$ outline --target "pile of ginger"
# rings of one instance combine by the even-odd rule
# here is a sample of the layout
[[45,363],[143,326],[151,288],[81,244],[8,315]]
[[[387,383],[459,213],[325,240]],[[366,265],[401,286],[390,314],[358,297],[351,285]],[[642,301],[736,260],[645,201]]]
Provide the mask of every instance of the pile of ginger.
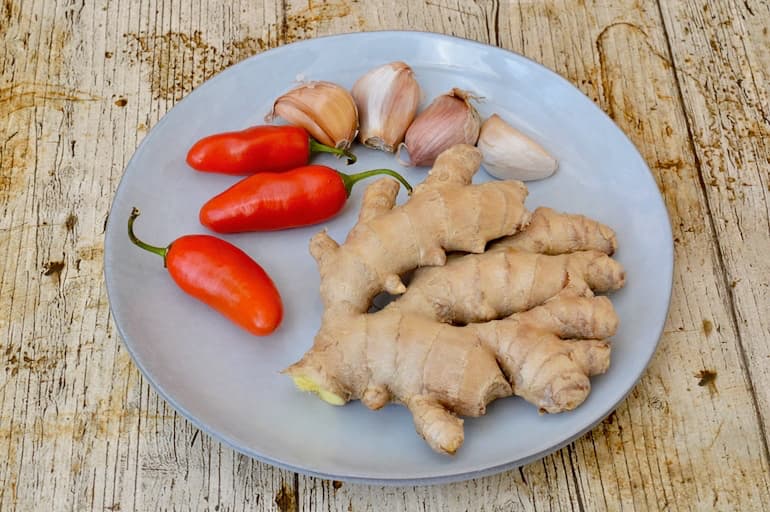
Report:
[[[531,213],[523,206],[528,191],[521,181],[504,181],[470,184],[481,163],[480,152],[471,146],[457,145],[441,154],[429,174],[403,205],[395,206],[399,184],[387,177],[371,184],[365,191],[358,221],[341,245],[322,232],[311,239],[310,250],[319,267],[324,315],[313,345],[300,360],[285,370],[300,389],[314,392],[327,402],[338,406],[357,399],[375,411],[391,401],[405,405],[412,414],[417,431],[437,453],[454,454],[464,441],[463,416],[475,417],[485,414],[486,405],[495,399],[515,395],[537,406],[541,412],[555,413],[576,408],[590,393],[589,377],[606,372],[610,363],[610,338],[617,330],[619,320],[608,297],[593,295],[617,290],[624,285],[624,270],[611,256],[617,247],[613,230],[588,218],[540,208]],[[369,312],[375,297],[384,291],[398,297],[380,311]],[[415,270],[407,287],[401,277]]]

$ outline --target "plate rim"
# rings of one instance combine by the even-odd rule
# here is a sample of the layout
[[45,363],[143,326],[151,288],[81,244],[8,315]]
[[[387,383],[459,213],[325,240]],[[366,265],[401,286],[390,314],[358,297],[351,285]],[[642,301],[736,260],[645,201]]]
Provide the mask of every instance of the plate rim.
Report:
[[[508,49],[462,37],[433,32],[416,30],[375,30],[363,32],[325,35],[280,45],[253,55],[221,70],[193,90],[174,104],[145,135],[126,164],[111,201],[104,237],[103,271],[110,313],[123,345],[146,381],[171,407],[201,431],[239,453],[279,468],[309,476],[329,480],[338,480],[350,483],[382,486],[431,485],[459,482],[492,475],[520,467],[538,460],[561,449],[592,430],[616,409],[636,387],[646,371],[660,344],[671,305],[675,256],[671,219],[665,200],[660,192],[651,169],[636,145],[608,114],[571,82],[557,72],[530,58]],[[111,271],[108,261],[111,234],[120,229],[113,224],[118,221],[111,215],[115,202],[126,179],[126,172],[151,138],[152,132],[165,124],[171,112],[179,105],[196,96],[200,88],[217,82],[224,73],[250,62],[263,58],[282,48],[315,44],[317,40],[354,39],[370,35],[389,36],[403,36],[452,41],[457,44],[474,46],[487,51],[492,50],[508,58],[522,59],[583,96],[595,111],[608,120],[628,143],[647,171],[646,175],[658,192],[656,197],[667,221],[665,237],[667,244],[665,248],[671,255],[664,272],[669,285],[666,291],[666,313],[649,356],[632,386],[614,403],[599,415],[597,419],[567,438],[542,450],[522,458],[477,470],[447,471],[435,476],[404,478],[393,478],[369,477],[351,474],[328,473],[297,466],[269,457],[240,444],[229,436],[215,430],[199,419],[169,395],[141,363],[119,321],[110,298],[114,293],[108,275]]]

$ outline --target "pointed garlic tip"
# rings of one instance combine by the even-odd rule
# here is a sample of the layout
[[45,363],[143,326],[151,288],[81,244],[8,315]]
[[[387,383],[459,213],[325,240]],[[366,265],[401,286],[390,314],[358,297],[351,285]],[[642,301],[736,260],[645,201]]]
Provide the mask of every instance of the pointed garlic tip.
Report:
[[389,152],[395,152],[397,146],[403,141],[405,133],[414,119],[421,98],[421,90],[412,70],[406,63],[397,61],[372,69],[358,79],[351,91],[359,112],[360,125],[359,140],[366,146]]
[[427,166],[433,164],[437,156],[445,150],[457,144],[475,144],[479,136],[481,120],[478,113],[469,100],[473,98],[470,92],[455,88],[451,91],[436,98],[424,111],[420,113],[406,132],[404,145],[408,151],[410,160],[407,164],[417,166]]
[[483,165],[489,174],[500,179],[512,179],[526,181],[547,178],[555,172],[559,163],[542,147],[536,142],[507,123],[496,114],[492,114],[482,125],[477,147],[481,151],[483,158]]
[[292,124],[302,127],[315,139],[323,144],[339,148],[348,149],[356,137],[358,126],[358,115],[355,103],[351,95],[345,88],[331,82],[317,81],[303,84],[279,97],[275,102],[272,111],[265,119],[269,121],[278,116]]

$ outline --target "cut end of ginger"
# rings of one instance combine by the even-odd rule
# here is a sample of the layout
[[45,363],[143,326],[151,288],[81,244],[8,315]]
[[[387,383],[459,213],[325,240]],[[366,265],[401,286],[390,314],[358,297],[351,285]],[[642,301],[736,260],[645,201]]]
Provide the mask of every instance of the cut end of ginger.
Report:
[[316,382],[305,376],[291,376],[296,387],[302,391],[311,392],[315,394],[324,401],[332,405],[341,406],[347,402],[343,398],[336,394],[323,388]]

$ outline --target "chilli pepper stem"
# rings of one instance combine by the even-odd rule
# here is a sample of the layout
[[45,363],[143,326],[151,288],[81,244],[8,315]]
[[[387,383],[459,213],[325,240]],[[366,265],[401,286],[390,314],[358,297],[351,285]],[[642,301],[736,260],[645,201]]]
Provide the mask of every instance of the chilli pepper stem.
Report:
[[411,195],[413,189],[406,179],[398,173],[390,169],[375,169],[366,171],[355,174],[349,175],[338,171],[338,173],[342,179],[344,185],[348,196],[350,195],[352,187],[359,181],[376,175],[388,175],[398,180],[406,189],[409,195]]
[[135,220],[140,214],[140,210],[134,206],[128,220],[128,234],[129,238],[134,244],[143,249],[158,255],[162,257],[164,262],[164,268],[166,265],[166,257],[170,247],[159,247],[150,245],[137,238],[133,231],[133,227]]
[[323,144],[310,137],[309,140],[309,149],[311,153],[317,152],[330,153],[340,157],[344,156],[348,159],[347,164],[349,165],[353,164],[357,161],[357,157],[351,152],[345,149],[336,148]]

